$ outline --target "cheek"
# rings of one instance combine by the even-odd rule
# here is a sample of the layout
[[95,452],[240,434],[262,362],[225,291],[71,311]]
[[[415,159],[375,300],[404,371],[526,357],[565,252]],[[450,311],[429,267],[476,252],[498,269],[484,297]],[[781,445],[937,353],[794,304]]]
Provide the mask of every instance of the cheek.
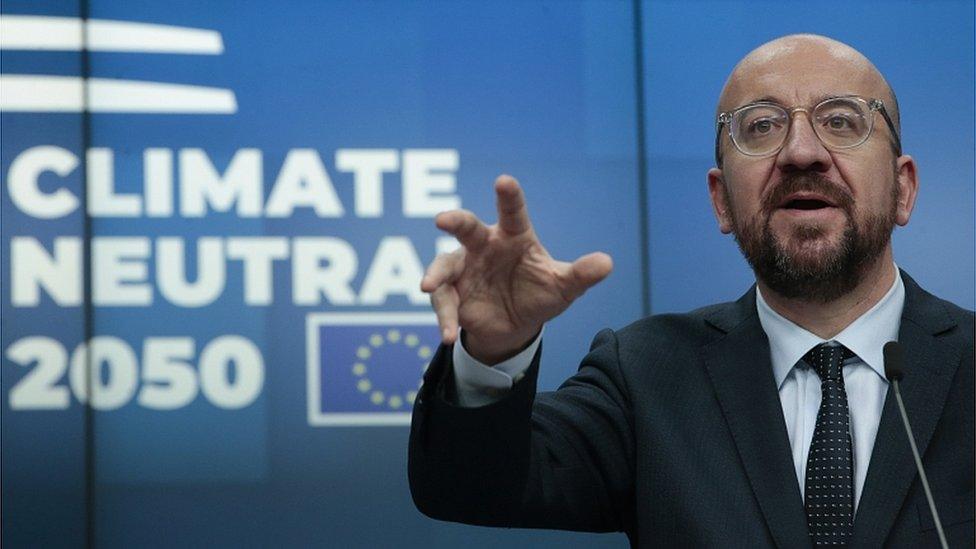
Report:
[[729,163],[726,180],[729,186],[732,203],[731,206],[739,216],[747,215],[751,216],[761,209],[762,199],[772,177],[774,163],[768,159],[746,159],[733,163]]
[[882,150],[877,151],[866,146],[848,151],[837,151],[832,153],[834,168],[838,171],[839,182],[845,185],[854,198],[856,206],[860,209],[872,209],[889,204],[892,190],[891,186],[895,184],[894,171],[889,154]]
[[734,217],[740,221],[745,221],[754,218],[760,208],[761,200],[754,188],[748,187],[740,184],[738,185],[732,185],[730,189],[730,195],[728,196],[729,206]]
[[878,163],[854,162],[835,162],[842,182],[846,185],[854,200],[854,207],[857,212],[874,212],[887,211],[891,206],[893,199],[893,186],[897,184],[891,166]]

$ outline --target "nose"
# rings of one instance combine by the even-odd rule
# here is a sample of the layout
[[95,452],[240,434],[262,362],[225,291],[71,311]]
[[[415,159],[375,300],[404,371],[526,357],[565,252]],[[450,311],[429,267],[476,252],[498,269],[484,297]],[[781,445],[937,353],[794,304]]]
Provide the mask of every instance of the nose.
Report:
[[777,156],[777,166],[784,172],[807,171],[825,172],[832,166],[832,158],[830,154],[814,131],[810,121],[809,114],[803,110],[796,110],[791,113],[791,123],[789,133],[783,146]]

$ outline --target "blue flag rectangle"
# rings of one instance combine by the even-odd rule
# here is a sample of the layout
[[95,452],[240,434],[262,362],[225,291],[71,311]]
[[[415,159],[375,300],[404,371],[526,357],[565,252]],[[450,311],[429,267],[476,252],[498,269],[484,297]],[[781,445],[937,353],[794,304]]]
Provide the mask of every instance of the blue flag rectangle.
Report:
[[439,343],[439,333],[434,313],[394,312],[357,313],[314,313],[306,316],[308,358],[307,359],[308,421],[311,426],[406,425],[410,423],[410,412],[425,370]]

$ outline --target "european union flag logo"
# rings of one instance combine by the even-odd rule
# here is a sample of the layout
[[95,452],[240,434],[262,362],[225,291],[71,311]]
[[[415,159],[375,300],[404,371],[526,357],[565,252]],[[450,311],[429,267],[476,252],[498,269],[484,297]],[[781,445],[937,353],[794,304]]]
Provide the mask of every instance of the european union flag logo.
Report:
[[413,402],[422,381],[422,376],[439,343],[439,333],[435,315],[430,313],[391,312],[357,313],[316,313],[308,315],[306,320],[308,353],[307,361],[308,421],[313,426],[360,425],[408,425]]

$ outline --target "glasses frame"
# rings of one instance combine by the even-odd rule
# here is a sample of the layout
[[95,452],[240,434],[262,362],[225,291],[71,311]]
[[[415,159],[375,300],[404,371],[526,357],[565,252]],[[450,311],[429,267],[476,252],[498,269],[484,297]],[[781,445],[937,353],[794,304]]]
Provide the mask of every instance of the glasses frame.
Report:
[[[765,157],[777,154],[785,145],[789,135],[789,129],[782,143],[777,148],[765,153],[756,154],[743,151],[732,135],[732,120],[737,113],[748,108],[759,106],[770,106],[782,109],[787,112],[791,130],[793,122],[793,115],[800,110],[807,113],[812,126],[812,118],[810,114],[825,103],[841,99],[854,99],[866,103],[870,112],[880,112],[888,127],[894,142],[896,155],[901,157],[901,141],[893,122],[886,110],[883,100],[876,98],[869,99],[854,95],[827,98],[810,109],[803,107],[795,107],[788,109],[776,103],[770,102],[757,102],[744,105],[730,111],[723,112],[718,115],[716,123],[715,158],[717,166],[722,166],[722,161],[720,144],[723,126],[727,126],[729,139],[738,151],[746,156],[757,157]],[[840,147],[829,145],[823,141],[818,132],[814,131],[818,139],[825,148],[832,150],[840,150],[858,147],[868,140],[873,132],[874,125],[872,116],[872,124],[864,139],[855,144]]]

